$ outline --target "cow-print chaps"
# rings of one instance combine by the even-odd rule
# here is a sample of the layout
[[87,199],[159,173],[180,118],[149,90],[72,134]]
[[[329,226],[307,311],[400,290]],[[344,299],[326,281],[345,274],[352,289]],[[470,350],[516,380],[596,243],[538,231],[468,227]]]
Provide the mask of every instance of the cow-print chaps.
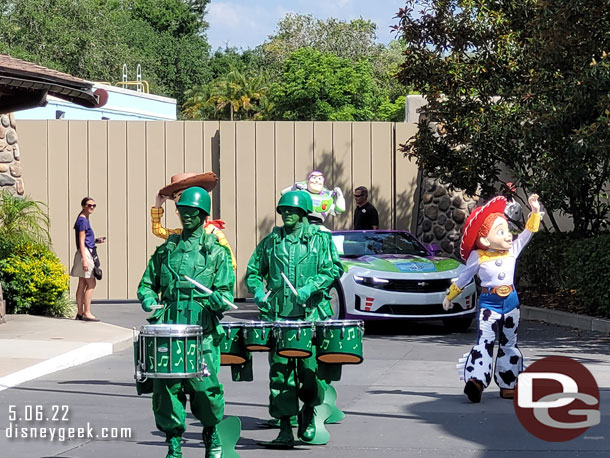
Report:
[[491,381],[493,353],[496,336],[498,337],[499,347],[495,360],[494,377],[496,384],[501,388],[514,389],[518,375],[523,371],[523,357],[517,346],[517,334],[519,322],[520,311],[518,307],[505,314],[501,314],[484,308],[480,310],[478,321],[478,335],[477,342],[468,355],[464,367],[464,380],[475,379],[487,387]]

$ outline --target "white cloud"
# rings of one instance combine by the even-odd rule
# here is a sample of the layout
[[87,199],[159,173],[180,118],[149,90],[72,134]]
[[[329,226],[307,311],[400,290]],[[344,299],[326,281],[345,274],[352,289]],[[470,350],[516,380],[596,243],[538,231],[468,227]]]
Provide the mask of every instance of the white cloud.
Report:
[[244,49],[253,48],[265,41],[268,35],[272,33],[278,21],[287,11],[281,6],[272,7],[268,1],[255,2],[242,0],[226,1],[217,1],[213,0],[209,5],[206,19],[210,25],[207,33],[209,42],[213,50],[219,47],[223,48],[226,44]]

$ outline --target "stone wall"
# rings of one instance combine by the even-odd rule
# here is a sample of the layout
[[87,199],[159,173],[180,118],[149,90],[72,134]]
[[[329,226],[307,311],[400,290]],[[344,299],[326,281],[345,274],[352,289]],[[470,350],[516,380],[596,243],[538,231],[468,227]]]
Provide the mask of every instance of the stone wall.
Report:
[[24,185],[22,175],[22,167],[20,159],[20,154],[14,116],[12,114],[4,114],[0,115],[0,189],[8,189],[20,195],[24,195]]
[[467,216],[477,205],[477,198],[473,198],[458,190],[450,190],[439,180],[428,173],[424,173],[420,194],[420,204],[419,208],[416,234],[419,240],[427,244],[438,244],[443,251],[442,255],[454,257],[460,260],[459,248],[462,228]]

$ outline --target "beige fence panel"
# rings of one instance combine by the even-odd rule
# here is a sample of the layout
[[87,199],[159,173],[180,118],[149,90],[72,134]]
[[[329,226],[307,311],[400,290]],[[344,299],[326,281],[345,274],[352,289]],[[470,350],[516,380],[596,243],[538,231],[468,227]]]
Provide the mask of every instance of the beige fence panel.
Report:
[[[135,299],[137,285],[141,277],[147,262],[147,235],[150,231],[150,215],[148,207],[147,178],[146,167],[147,157],[146,130],[147,126],[145,122],[127,122],[127,129],[127,248],[127,271],[128,299]],[[114,294],[111,298],[117,298]],[[113,243],[109,240],[109,245]]]
[[[71,229],[81,208],[75,209],[70,206],[69,188],[67,184],[70,180],[69,155],[68,145],[69,131],[69,123],[65,121],[53,122],[51,129],[47,129],[47,121],[41,132],[37,128],[38,122],[34,121],[30,124],[19,124],[28,130],[34,128],[31,135],[24,136],[24,140],[31,141],[33,137],[40,136],[46,144],[45,151],[27,148],[27,154],[22,155],[24,160],[36,160],[36,167],[43,169],[45,176],[39,183],[46,186],[48,190],[47,200],[51,225],[51,236],[54,250],[64,264],[70,269],[73,260],[70,256],[72,247],[75,246],[75,235]],[[26,170],[25,177],[26,194],[32,192],[33,178],[29,172],[32,168],[24,165]]]
[[[88,159],[88,173],[89,189],[88,194],[95,199],[97,206],[91,218],[96,237],[107,236],[108,232],[109,207],[108,194],[108,123],[87,123]],[[108,268],[107,243],[97,245],[102,271],[108,275]],[[103,281],[98,283],[94,293],[94,299],[104,299],[108,298],[108,281]]]
[[127,171],[127,123],[122,121],[113,121],[108,123],[108,198],[108,219],[107,223],[108,231],[105,235],[107,236],[106,249],[106,261],[108,268],[104,273],[108,287],[108,297],[129,298],[128,275],[128,240],[127,236],[128,230],[128,198],[127,185],[129,177]]
[[294,124],[294,155],[295,160],[294,169],[295,181],[305,180],[310,172],[314,170],[314,137],[313,122],[299,122]]
[[[256,122],[256,151],[255,174],[256,219],[254,222],[256,225],[256,241],[260,241],[263,237],[271,231],[275,224],[276,204],[277,200],[276,187],[275,155],[277,154],[274,141],[275,129],[274,123],[266,122]],[[245,256],[247,262],[251,253]]]
[[[346,197],[347,211],[331,220],[331,228],[351,229],[354,187],[361,185],[369,187],[371,200],[380,212],[380,228],[411,228],[415,214],[418,178],[417,167],[398,152],[398,146],[415,133],[416,126],[412,124],[327,122],[231,122],[225,121],[183,122],[67,121],[46,121],[20,121],[18,127],[26,190],[33,198],[48,203],[54,249],[68,270],[76,248],[72,226],[79,211],[81,198],[88,195],[96,199],[98,207],[90,220],[97,236],[107,235],[109,241],[99,249],[105,277],[98,285],[95,297],[99,299],[135,299],[137,286],[150,255],[162,240],[152,235],[150,228],[150,210],[158,190],[169,182],[172,175],[186,171],[199,172],[213,170],[220,178],[219,185],[212,193],[212,218],[226,221],[225,233],[238,259],[236,295],[241,298],[247,294],[243,280],[248,260],[257,243],[281,220],[275,209],[281,190],[305,179],[311,170],[321,170],[327,176],[327,187],[341,186]],[[180,227],[173,203],[167,202],[165,223],[168,228]],[[72,279],[72,293],[77,284]]]
[[399,149],[400,145],[405,143],[417,132],[417,124],[397,123],[395,126],[395,143],[394,141],[395,155],[394,162],[396,165],[396,173],[393,181],[397,187],[394,195],[395,201],[396,214],[395,227],[398,229],[408,229],[415,233],[415,227],[417,215],[417,209],[419,205],[418,196],[416,191],[419,183],[419,174],[418,169],[414,161],[409,161]]
[[395,228],[404,228],[406,227],[395,227],[395,208],[398,203],[395,199],[394,188],[395,181],[394,172],[394,149],[395,145],[393,136],[394,126],[389,123],[371,123],[371,130],[372,148],[371,155],[371,200],[378,210],[380,223],[379,228],[384,229]]

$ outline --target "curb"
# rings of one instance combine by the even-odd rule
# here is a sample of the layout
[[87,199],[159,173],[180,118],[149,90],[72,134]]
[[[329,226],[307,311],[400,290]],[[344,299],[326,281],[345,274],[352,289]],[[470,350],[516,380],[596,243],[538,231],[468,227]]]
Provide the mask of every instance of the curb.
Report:
[[118,339],[112,342],[99,342],[89,343],[81,347],[59,355],[8,375],[0,378],[0,392],[46,375],[83,364],[125,349],[131,346],[132,337],[122,339]]
[[522,305],[521,308],[521,318],[527,320],[541,321],[552,324],[571,327],[584,330],[591,331],[610,333],[610,320],[593,317],[585,315],[580,315],[572,313]]

